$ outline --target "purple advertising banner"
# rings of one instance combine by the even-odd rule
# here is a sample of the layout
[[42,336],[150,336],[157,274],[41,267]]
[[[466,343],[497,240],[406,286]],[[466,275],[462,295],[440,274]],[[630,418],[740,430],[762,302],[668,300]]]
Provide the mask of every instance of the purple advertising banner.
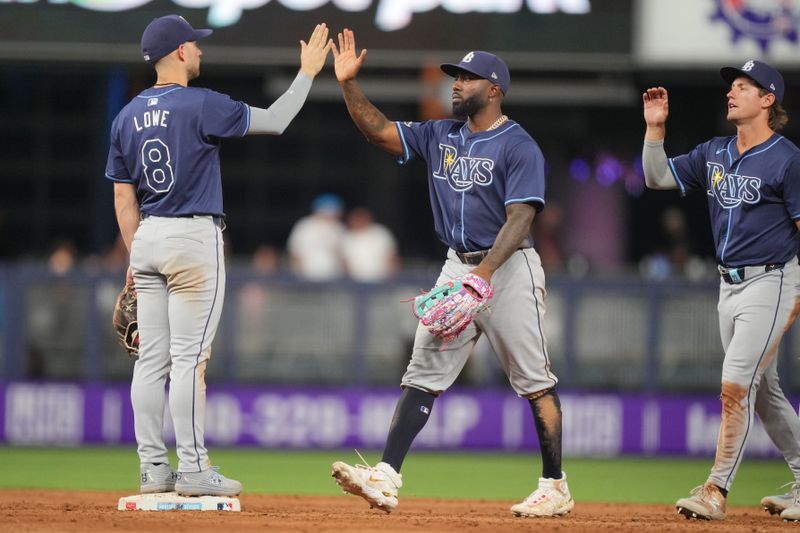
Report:
[[[213,386],[209,387],[206,409],[206,441],[211,445],[306,449],[343,448],[380,449],[383,445],[400,389],[345,389],[302,387]],[[604,457],[661,454],[699,456],[714,455],[720,416],[720,404],[716,395],[698,396],[562,393],[564,455],[575,457]],[[135,443],[128,384],[0,383],[0,443],[24,446]],[[444,449],[525,451],[538,445],[528,402],[505,390],[453,389],[442,395],[435,403],[428,423],[415,442],[416,449]],[[748,439],[747,453],[753,457],[777,456],[777,452],[758,421]],[[167,441],[174,441],[170,417],[165,415]]]

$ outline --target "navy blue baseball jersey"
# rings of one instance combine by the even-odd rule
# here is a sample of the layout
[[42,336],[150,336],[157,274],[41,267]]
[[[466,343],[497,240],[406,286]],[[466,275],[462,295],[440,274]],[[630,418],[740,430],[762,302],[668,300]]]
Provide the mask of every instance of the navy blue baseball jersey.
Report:
[[224,215],[219,154],[219,139],[246,135],[249,127],[250,107],[225,95],[207,89],[176,86],[148,88],[126,105],[114,120],[111,130],[111,141],[105,176],[112,181],[130,183],[136,186],[141,212],[145,214],[169,217],[192,215]]
[[436,233],[441,241],[457,251],[465,252],[488,249],[492,247],[501,228],[507,220],[505,206],[515,203],[532,203],[539,211],[545,204],[544,158],[537,144],[519,124],[509,121],[494,130],[472,133],[464,122],[453,120],[396,123],[405,152],[398,160],[403,163],[416,156],[427,162],[431,205],[433,213]]
[[800,236],[794,221],[800,218],[800,150],[786,138],[776,133],[763,143],[739,155],[736,146],[736,137],[717,137],[699,145],[687,154],[671,158],[669,164],[683,196],[693,190],[706,190],[717,259],[721,265],[732,267],[787,262],[798,254]]

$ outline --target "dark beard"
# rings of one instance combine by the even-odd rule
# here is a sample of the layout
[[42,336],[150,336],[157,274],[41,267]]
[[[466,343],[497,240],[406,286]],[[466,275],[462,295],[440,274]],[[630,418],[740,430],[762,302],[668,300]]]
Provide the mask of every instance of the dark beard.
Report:
[[478,95],[474,95],[467,99],[463,100],[458,104],[454,102],[452,105],[452,109],[453,113],[456,117],[465,118],[472,116],[482,109],[484,107],[483,102],[480,101]]

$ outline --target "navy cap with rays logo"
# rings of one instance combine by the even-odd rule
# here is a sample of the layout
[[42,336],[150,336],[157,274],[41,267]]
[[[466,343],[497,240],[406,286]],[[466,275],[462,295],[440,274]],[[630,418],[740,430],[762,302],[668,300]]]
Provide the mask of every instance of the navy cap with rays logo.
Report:
[[721,76],[727,83],[732,84],[737,77],[745,76],[753,80],[762,88],[774,94],[776,103],[781,103],[784,95],[784,81],[782,75],[775,69],[766,63],[756,60],[749,60],[740,67],[723,67],[720,71]]
[[141,47],[142,55],[146,63],[151,64],[166,56],[175,50],[182,44],[186,42],[199,40],[212,34],[214,30],[208,29],[195,29],[182,17],[178,15],[168,15],[153,20],[145,29],[141,38]]
[[456,64],[450,63],[441,64],[440,69],[450,76],[456,77],[460,71],[465,71],[486,79],[495,84],[499,85],[503,93],[506,94],[510,85],[510,75],[509,70],[505,63],[497,56],[488,52],[482,51],[471,51],[464,56],[460,62]]

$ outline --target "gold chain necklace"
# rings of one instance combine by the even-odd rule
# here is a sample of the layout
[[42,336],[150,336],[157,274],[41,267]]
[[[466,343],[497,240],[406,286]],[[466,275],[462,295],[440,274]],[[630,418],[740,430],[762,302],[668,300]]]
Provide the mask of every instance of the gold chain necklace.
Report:
[[489,131],[493,130],[497,128],[509,120],[508,116],[504,114],[503,114],[485,131]]

